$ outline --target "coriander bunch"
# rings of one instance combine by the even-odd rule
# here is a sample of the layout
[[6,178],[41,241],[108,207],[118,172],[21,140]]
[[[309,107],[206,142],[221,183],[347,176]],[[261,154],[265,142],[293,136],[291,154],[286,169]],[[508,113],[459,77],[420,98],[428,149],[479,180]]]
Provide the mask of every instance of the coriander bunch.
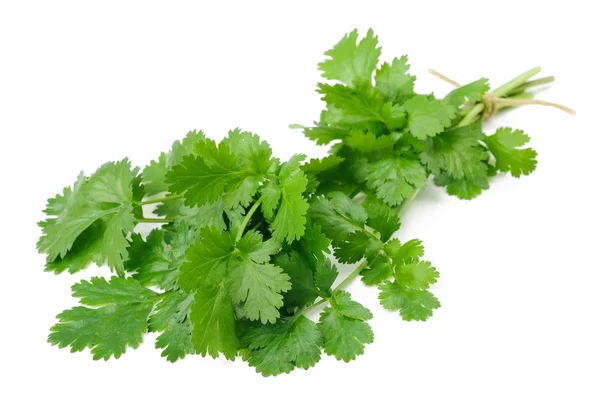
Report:
[[[490,136],[482,132],[481,119],[532,97],[527,90],[552,79],[530,80],[540,69],[533,69],[491,92],[485,78],[459,87],[440,100],[429,94],[417,94],[406,56],[379,65],[380,48],[372,30],[361,41],[354,30],[326,53],[328,59],[319,65],[324,77],[336,83],[318,83],[318,90],[327,106],[313,127],[300,126],[308,138],[322,145],[333,143],[327,157],[306,162],[301,154],[283,162],[273,156],[269,145],[254,134],[235,129],[219,144],[194,130],[142,170],[132,167],[127,159],[103,165],[89,177],[81,173],[74,184],[47,202],[38,250],[46,255],[46,270],[58,273],[80,271],[91,263],[107,264],[115,274],[111,279],[96,278],[73,285],[73,293],[82,304],[59,314],[48,342],[77,352],[89,347],[95,359],[119,358],[128,347],[137,348],[146,332],[157,332],[156,346],[170,362],[193,354],[234,359],[239,356],[265,376],[286,373],[297,367],[307,369],[320,360],[322,351],[346,362],[355,359],[373,339],[370,311],[352,299],[346,286],[360,275],[364,284],[378,286],[381,305],[409,321],[425,321],[441,303],[429,290],[440,275],[425,259],[421,240],[400,241],[393,237],[406,210],[430,181],[461,199],[472,199],[488,188],[491,177],[506,171],[517,177],[531,173],[536,167],[536,151],[524,147],[530,138],[521,131],[503,127]],[[355,265],[348,277],[336,285],[338,263]],[[143,238],[134,228],[140,223],[156,223],[160,225]],[[144,216],[144,205],[156,204],[153,217]],[[307,317],[311,310],[323,306],[317,321]]]

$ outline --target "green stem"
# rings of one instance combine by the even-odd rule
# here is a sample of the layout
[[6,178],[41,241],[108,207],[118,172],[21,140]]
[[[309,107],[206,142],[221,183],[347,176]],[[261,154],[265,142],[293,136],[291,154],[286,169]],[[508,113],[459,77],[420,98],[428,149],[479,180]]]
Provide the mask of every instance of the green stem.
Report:
[[[535,94],[527,92],[521,92],[523,93],[511,95],[505,98],[510,99],[533,99]],[[505,104],[497,104],[497,107],[498,111],[503,110],[507,108],[509,108],[512,106]]]
[[161,198],[154,199],[140,202],[140,205],[145,205],[149,204],[165,202],[178,199],[183,198],[182,194],[178,195],[173,195]]
[[350,273],[343,281],[339,283],[337,287],[335,287],[334,291],[340,291],[344,288],[355,278],[359,275],[359,274],[368,264],[367,260],[365,260]]
[[520,86],[524,84],[532,77],[537,74],[541,71],[541,67],[536,67],[527,71],[506,83],[491,92],[497,97],[503,97],[507,95],[514,90]]
[[528,81],[518,87],[514,90],[507,94],[507,96],[512,97],[513,95],[520,94],[526,90],[527,89],[538,86],[550,83],[554,81],[556,79],[552,76],[548,76],[548,77],[541,78]]
[[307,307],[297,314],[296,317],[297,318],[313,309],[326,302],[329,301],[329,298],[322,298],[322,299],[318,301]]
[[417,188],[414,192],[412,196],[404,201],[400,207],[398,213],[398,218],[400,221],[405,214],[412,203],[422,190],[421,188]]
[[[532,77],[541,71],[541,67],[536,67],[529,70],[506,83],[491,92],[495,96],[501,98],[508,96],[512,92],[516,90],[526,83]],[[483,103],[479,103],[474,106],[470,110],[457,125],[459,127],[466,126],[479,120],[481,112],[485,110],[485,105]]]
[[139,223],[169,223],[174,221],[176,219],[162,218],[140,218],[135,220]]
[[252,216],[258,208],[262,202],[263,201],[263,197],[261,196],[254,204],[250,209],[242,222],[241,226],[240,226],[235,240],[236,244],[241,238]]

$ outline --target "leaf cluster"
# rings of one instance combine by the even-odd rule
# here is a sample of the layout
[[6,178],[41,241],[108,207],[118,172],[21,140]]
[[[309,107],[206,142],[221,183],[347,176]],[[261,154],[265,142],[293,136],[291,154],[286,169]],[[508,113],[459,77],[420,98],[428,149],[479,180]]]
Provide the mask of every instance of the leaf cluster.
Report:
[[[406,55],[379,65],[380,47],[372,30],[360,40],[354,30],[326,53],[327,59],[318,66],[328,82],[317,85],[326,107],[313,127],[302,127],[306,136],[322,145],[333,143],[328,156],[306,162],[303,154],[283,162],[273,156],[270,146],[256,135],[236,128],[217,144],[199,131],[192,131],[143,169],[133,168],[128,160],[106,163],[88,177],[82,171],[75,183],[47,202],[38,250],[46,255],[46,271],[76,273],[91,264],[108,265],[115,274],[111,279],[95,278],[75,284],[71,289],[81,305],[60,313],[48,342],[77,352],[89,348],[95,359],[119,358],[128,347],[137,348],[148,331],[157,333],[155,346],[172,362],[192,354],[233,359],[239,356],[266,377],[316,365],[323,352],[347,363],[362,354],[375,335],[368,323],[373,313],[352,298],[346,287],[358,275],[365,285],[378,287],[380,304],[407,321],[425,321],[441,304],[430,290],[440,274],[424,257],[422,241],[414,239],[403,242],[392,236],[400,227],[400,217],[430,178],[458,198],[471,199],[487,189],[490,177],[499,172],[510,172],[515,178],[534,171],[536,151],[522,147],[530,140],[522,131],[503,128],[486,137],[479,123],[460,125],[461,115],[489,90],[485,78],[462,87],[437,100],[432,94],[416,94]],[[145,236],[135,231],[137,223],[156,222],[161,224]],[[349,276],[337,284],[338,266],[355,268]],[[323,308],[314,319],[310,311],[323,304]],[[143,217],[151,204],[154,218]]]

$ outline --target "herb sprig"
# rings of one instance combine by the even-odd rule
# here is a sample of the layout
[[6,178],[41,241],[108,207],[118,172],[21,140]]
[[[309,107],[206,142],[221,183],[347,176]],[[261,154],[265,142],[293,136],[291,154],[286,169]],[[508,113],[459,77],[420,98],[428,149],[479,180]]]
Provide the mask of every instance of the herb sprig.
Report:
[[[141,171],[126,160],[106,163],[90,176],[80,174],[75,183],[47,202],[38,250],[46,255],[46,271],[76,273],[92,263],[108,265],[115,275],[108,280],[96,277],[73,285],[73,294],[82,304],[58,314],[58,322],[51,330],[48,342],[77,352],[89,347],[95,359],[117,358],[141,343],[145,332],[159,332],[155,345],[170,362],[192,354],[233,359],[240,356],[264,376],[287,373],[297,367],[307,369],[320,361],[322,351],[346,363],[362,354],[374,336],[368,321],[374,316],[345,290],[355,278],[378,288],[381,305],[409,321],[426,321],[441,304],[430,290],[440,275],[425,257],[421,240],[401,241],[393,237],[412,202],[430,181],[461,199],[472,199],[488,189],[491,176],[510,172],[515,178],[531,173],[536,167],[536,151],[525,147],[530,138],[521,131],[502,127],[490,136],[484,133],[480,122],[497,111],[520,103],[500,100],[531,99],[529,89],[552,79],[531,80],[540,68],[533,69],[491,92],[486,78],[457,88],[440,100],[429,94],[416,94],[406,55],[381,64],[377,38],[371,30],[360,41],[356,30],[347,35],[327,53],[319,68],[329,82],[317,84],[326,106],[314,126],[300,126],[307,137],[321,145],[332,144],[328,157],[306,161],[302,154],[283,162],[273,156],[269,145],[254,134],[236,129],[218,144],[199,131],[193,131]],[[337,266],[355,265],[348,277],[334,286],[338,273]],[[159,223],[145,238],[134,230],[139,223]],[[144,217],[145,205],[156,204],[153,217]],[[308,317],[309,311],[323,307],[316,322]]]

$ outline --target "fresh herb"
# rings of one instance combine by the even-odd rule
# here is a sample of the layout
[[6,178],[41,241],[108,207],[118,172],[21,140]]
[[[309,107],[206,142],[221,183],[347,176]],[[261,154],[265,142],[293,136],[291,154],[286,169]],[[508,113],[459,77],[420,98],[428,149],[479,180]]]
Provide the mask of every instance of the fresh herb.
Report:
[[[411,203],[430,180],[461,199],[472,199],[488,188],[491,176],[506,171],[517,177],[531,173],[536,167],[536,152],[524,147],[530,138],[521,131],[503,127],[488,137],[482,130],[481,120],[532,96],[525,90],[552,79],[530,80],[540,69],[530,71],[491,92],[485,78],[457,88],[442,99],[416,92],[406,56],[379,65],[380,48],[372,30],[361,41],[354,30],[326,53],[329,58],[318,66],[330,83],[320,83],[317,88],[327,106],[314,126],[302,128],[307,137],[322,145],[332,143],[329,156],[307,162],[302,154],[283,162],[273,156],[268,144],[249,132],[234,130],[219,144],[195,130],[141,171],[126,160],[104,164],[89,177],[81,173],[75,183],[47,202],[38,250],[46,255],[46,270],[56,273],[81,271],[91,263],[108,265],[115,274],[111,279],[97,278],[75,284],[72,288],[81,305],[60,313],[48,342],[77,352],[89,347],[95,359],[119,358],[128,347],[137,348],[146,332],[159,332],[155,345],[170,362],[191,354],[232,359],[240,356],[264,376],[290,372],[297,367],[307,369],[320,360],[321,352],[347,362],[362,354],[374,336],[368,322],[374,315],[351,297],[346,287],[356,278],[378,288],[381,305],[409,321],[425,321],[441,304],[430,290],[440,275],[425,258],[421,240],[400,241],[393,237]],[[335,263],[355,265],[349,275],[335,286],[338,273]],[[161,224],[144,238],[134,230],[139,223]],[[155,205],[153,217],[144,217],[144,205]],[[319,316],[313,320],[311,311],[323,306]]]

